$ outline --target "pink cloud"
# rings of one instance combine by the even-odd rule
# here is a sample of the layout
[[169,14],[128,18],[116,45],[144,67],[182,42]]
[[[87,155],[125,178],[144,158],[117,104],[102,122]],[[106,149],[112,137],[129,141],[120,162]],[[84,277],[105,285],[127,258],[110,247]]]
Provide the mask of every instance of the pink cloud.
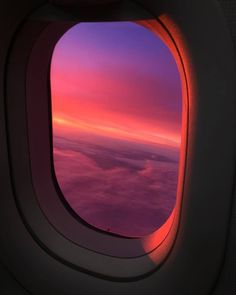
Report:
[[66,142],[67,149],[63,147],[63,140],[61,140],[59,145],[55,144],[54,153],[54,162],[56,175],[62,191],[66,199],[72,208],[87,222],[100,228],[105,230],[109,229],[114,232],[130,236],[141,236],[152,232],[163,224],[170,214],[175,204],[175,198],[178,170],[178,163],[173,161],[159,161],[139,159],[133,160],[129,158],[129,150],[125,150],[121,149],[121,153],[127,153],[127,158],[121,158],[119,154],[119,148],[114,150],[113,160],[111,159],[109,150],[106,152],[98,146],[94,147],[90,145],[91,150],[86,147],[75,146],[69,148]]

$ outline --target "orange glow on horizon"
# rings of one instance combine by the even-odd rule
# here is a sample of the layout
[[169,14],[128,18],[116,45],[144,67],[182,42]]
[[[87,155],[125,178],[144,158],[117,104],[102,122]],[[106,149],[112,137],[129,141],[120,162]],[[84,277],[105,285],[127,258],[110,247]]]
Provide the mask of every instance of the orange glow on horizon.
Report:
[[[137,131],[135,132],[132,130],[129,131],[122,129],[122,126],[117,127],[113,127],[102,125],[94,125],[89,122],[58,116],[55,114],[53,118],[53,124],[56,136],[57,131],[57,127],[59,128],[64,127],[65,131],[73,134],[78,134],[78,131],[86,131],[90,133],[117,139],[123,139],[129,141],[139,141],[145,144],[154,144],[163,145],[175,148],[179,147],[181,143],[181,138],[172,136],[168,134],[164,134],[147,131],[141,132]],[[61,133],[61,128],[59,133]]]

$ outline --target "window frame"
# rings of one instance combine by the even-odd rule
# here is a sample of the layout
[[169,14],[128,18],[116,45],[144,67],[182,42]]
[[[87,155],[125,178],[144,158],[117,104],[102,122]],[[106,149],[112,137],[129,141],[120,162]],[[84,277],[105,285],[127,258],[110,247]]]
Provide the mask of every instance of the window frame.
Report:
[[[15,200],[22,218],[28,230],[37,243],[48,253],[62,263],[73,268],[76,260],[80,263],[79,270],[112,280],[128,281],[136,280],[156,271],[167,258],[167,252],[173,257],[173,253],[177,254],[179,261],[184,263],[187,269],[191,260],[185,261],[186,250],[190,248],[195,251],[199,250],[203,255],[202,259],[217,265],[225,243],[218,239],[226,240],[224,230],[227,225],[227,215],[229,208],[231,192],[233,181],[233,169],[228,171],[229,179],[225,179],[224,185],[218,186],[217,180],[222,173],[217,174],[215,170],[216,166],[206,147],[198,146],[197,141],[210,143],[206,139],[212,126],[205,126],[206,134],[202,135],[199,130],[203,123],[206,113],[203,106],[209,107],[207,100],[203,101],[209,93],[215,93],[219,104],[216,110],[211,116],[217,122],[216,115],[220,113],[224,119],[228,118],[227,125],[224,120],[224,125],[229,127],[224,137],[228,147],[227,154],[221,143],[216,151],[224,150],[219,161],[223,171],[234,159],[233,152],[235,145],[235,139],[231,124],[234,126],[235,121],[230,110],[234,106],[233,95],[235,90],[229,74],[235,73],[233,66],[229,66],[229,60],[233,55],[230,49],[229,37],[226,30],[220,28],[220,24],[224,27],[223,22],[218,23],[218,27],[221,38],[225,41],[226,45],[221,44],[220,48],[228,52],[227,63],[224,69],[227,75],[227,81],[224,80],[220,89],[230,89],[228,93],[228,105],[222,105],[220,98],[214,91],[211,84],[203,91],[203,81],[199,78],[203,71],[197,66],[199,60],[203,61],[202,50],[207,48],[202,43],[201,53],[195,53],[198,48],[192,36],[203,41],[212,48],[204,33],[204,38],[200,38],[193,29],[191,20],[185,15],[186,11],[190,11],[192,15],[196,16],[202,13],[207,21],[206,14],[212,6],[199,5],[199,7],[183,2],[183,13],[174,5],[167,1],[166,5],[169,16],[163,15],[161,19],[175,39],[182,56],[189,88],[190,103],[189,107],[190,115],[186,128],[187,132],[185,136],[188,141],[186,147],[187,153],[185,170],[181,173],[185,176],[183,186],[184,190],[181,215],[178,219],[180,225],[177,236],[172,237],[175,243],[166,251],[163,242],[159,248],[145,256],[132,259],[120,259],[101,255],[102,261],[95,266],[92,260],[98,258],[97,253],[80,248],[80,253],[77,247],[56,231],[53,225],[39,209],[35,196],[35,189],[32,183],[32,176],[29,165],[29,145],[26,128],[27,117],[25,105],[25,88],[20,85],[25,85],[26,66],[28,59],[28,51],[32,44],[28,44],[29,36],[36,38],[36,31],[32,32],[32,23],[27,28],[25,37],[19,34],[18,39],[12,48],[10,64],[8,68],[8,92],[7,109],[9,142],[12,176],[15,193]],[[211,221],[206,213],[206,209],[202,207],[204,198],[212,202],[212,193],[207,199],[207,195],[212,189],[217,197],[217,205],[213,204],[215,213],[222,213],[222,220],[214,217]],[[210,165],[209,170],[200,175],[199,170],[202,157]],[[206,238],[210,232],[218,247],[206,251],[209,256],[208,258],[203,248],[203,242],[207,250],[213,243]],[[201,178],[210,171],[216,177],[208,183]],[[215,25],[220,18],[215,9],[215,14],[211,15],[211,19]],[[203,212],[201,223],[196,221],[197,214],[195,213],[196,207],[198,212]],[[190,236],[202,246],[192,245],[193,241],[189,241],[186,236]],[[23,44],[27,51],[18,51],[18,44]],[[214,61],[219,53],[219,48],[211,56]],[[227,194],[228,198],[222,202],[221,197],[222,192]],[[37,24],[37,35],[42,29],[41,24]],[[17,87],[11,88],[17,76]],[[206,186],[206,192],[201,191],[203,182]],[[210,39],[216,45],[214,33]],[[204,12],[198,10],[203,6],[207,8]],[[84,262],[88,266],[84,269],[80,267]],[[220,234],[215,232],[214,228],[221,229]],[[195,261],[198,270],[202,264]],[[213,32],[212,26],[209,21],[209,31]],[[202,90],[203,94],[201,100],[198,91]],[[211,140],[216,144],[216,137],[212,136]],[[216,71],[220,77],[224,77],[223,73]],[[74,245],[75,256],[71,251]],[[82,261],[85,254],[87,262]],[[62,249],[56,249],[57,243]],[[207,209],[212,205],[207,202]],[[16,69],[15,64],[22,65]],[[187,28],[188,20],[191,25]],[[20,144],[20,150],[16,147]],[[17,128],[19,133],[14,132]],[[139,262],[143,263],[141,268]],[[197,82],[195,86],[191,84]],[[114,269],[116,264],[118,268]]]
[[[55,46],[62,35],[78,22],[60,22],[46,24],[36,23],[26,23],[18,42],[28,44],[28,50],[24,53],[26,69],[26,94],[27,138],[29,153],[29,170],[34,197],[25,201],[23,196],[19,201],[22,212],[27,223],[31,225],[33,231],[48,249],[53,248],[47,240],[48,235],[52,237],[52,243],[56,240],[60,241],[55,252],[60,256],[61,248],[69,249],[64,253],[64,260],[77,267],[97,273],[101,272],[105,274],[114,273],[113,277],[121,277],[125,280],[130,277],[141,277],[153,271],[162,263],[172,246],[176,233],[179,216],[176,212],[180,212],[181,200],[181,189],[178,188],[177,207],[163,226],[151,235],[141,238],[129,238],[105,232],[89,225],[80,218],[68,205],[58,185],[53,165],[52,126],[50,79],[50,69],[51,59]],[[171,44],[170,49],[178,58],[178,66],[183,76],[184,72],[181,58],[173,40],[160,21],[154,20],[150,22],[143,20],[141,24],[161,35],[163,41]],[[86,251],[103,257],[103,264],[93,270],[89,261],[80,262]],[[185,158],[185,148],[181,147],[181,166]],[[149,257],[155,252],[155,264]],[[184,76],[183,87],[184,92],[187,88]],[[113,270],[110,266],[114,264],[118,266]],[[183,113],[186,117],[187,110]],[[178,182],[183,184],[183,179]],[[39,229],[44,227],[44,232]],[[123,259],[122,265],[119,259]],[[31,41],[28,36],[32,36]],[[185,146],[184,139],[182,145]],[[184,121],[188,120],[185,116]],[[47,76],[44,75],[47,70]],[[46,222],[50,227],[46,226]]]

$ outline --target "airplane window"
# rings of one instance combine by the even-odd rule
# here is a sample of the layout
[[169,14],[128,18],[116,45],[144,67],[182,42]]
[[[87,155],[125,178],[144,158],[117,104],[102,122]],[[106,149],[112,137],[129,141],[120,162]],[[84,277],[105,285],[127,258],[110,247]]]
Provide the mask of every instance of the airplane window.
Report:
[[77,215],[87,223],[101,230],[126,237],[142,237],[152,233],[165,223],[175,208],[177,190],[182,126],[182,96],[180,75],[174,58],[169,49],[158,35],[136,22],[93,22],[77,24],[64,34],[54,49],[51,65],[51,85],[54,170],[59,187],[67,202]]

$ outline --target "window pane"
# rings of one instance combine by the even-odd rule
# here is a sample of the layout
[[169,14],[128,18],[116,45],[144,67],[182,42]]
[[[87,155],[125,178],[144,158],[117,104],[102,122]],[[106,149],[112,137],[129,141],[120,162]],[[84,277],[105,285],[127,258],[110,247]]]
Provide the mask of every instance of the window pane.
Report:
[[168,48],[159,37],[150,30],[139,24],[132,22],[105,22],[103,23],[81,23],[71,28],[58,42],[53,53],[51,68],[52,114],[53,122],[53,148],[54,168],[58,183],[65,199],[73,210],[84,220],[91,225],[105,231],[131,237],[140,237],[151,233],[165,223],[175,207],[176,197],[181,136],[182,99],[180,75],[175,60]]

